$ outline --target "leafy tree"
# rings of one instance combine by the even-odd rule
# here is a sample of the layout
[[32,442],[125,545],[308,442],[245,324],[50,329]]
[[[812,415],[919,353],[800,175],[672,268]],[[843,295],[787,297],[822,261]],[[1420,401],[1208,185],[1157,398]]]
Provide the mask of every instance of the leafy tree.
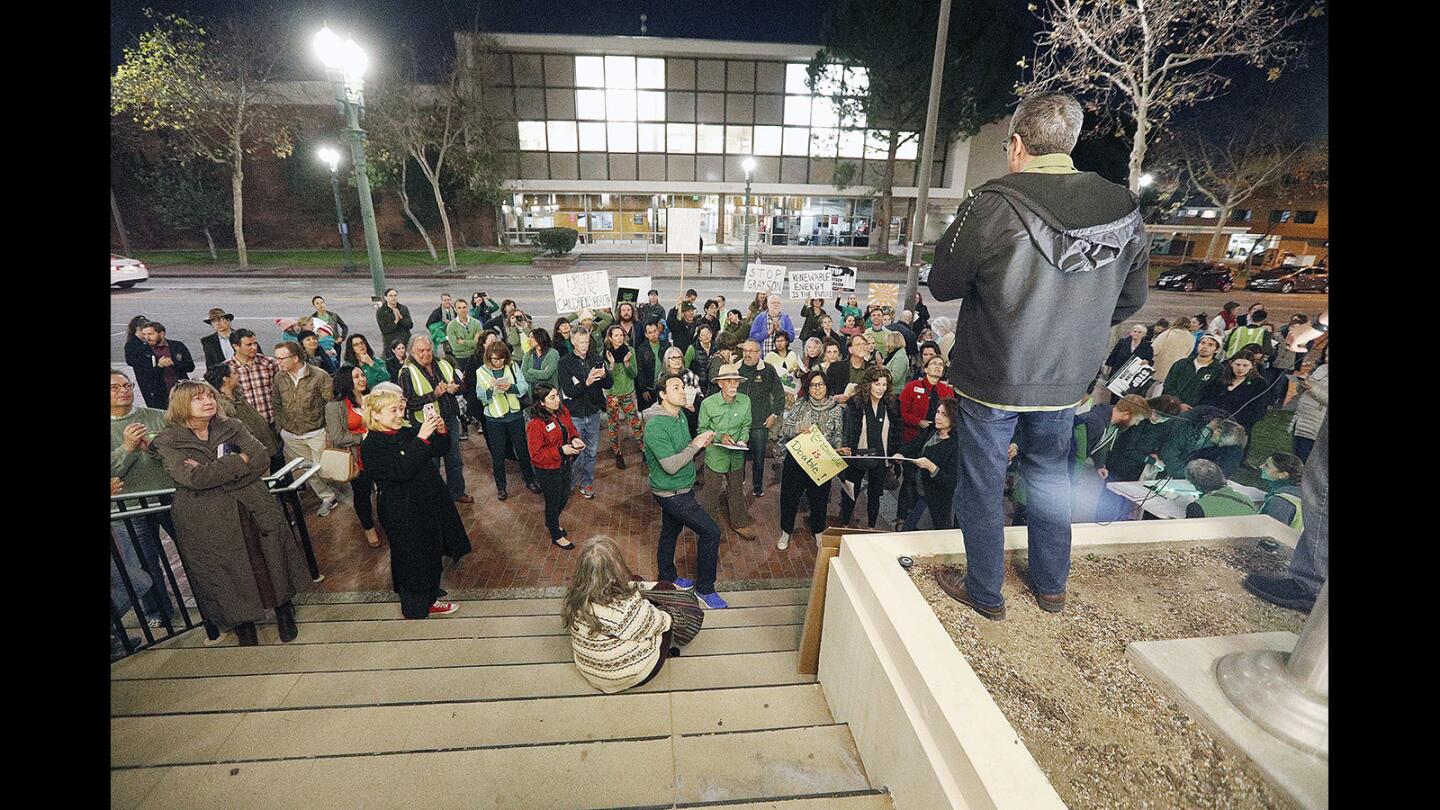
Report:
[[225,185],[225,169],[217,164],[196,158],[184,159],[165,157],[141,169],[137,180],[149,199],[151,211],[166,225],[179,231],[201,231],[205,236],[212,260],[218,259],[212,229],[227,224],[231,214],[229,197]]
[[1324,14],[1321,0],[1211,0],[1045,0],[1043,11],[1033,3],[1028,6],[1046,27],[1036,36],[1033,62],[1020,64],[1032,69],[1032,79],[1017,88],[1022,95],[1045,90],[1067,90],[1077,94],[1089,111],[1111,121],[1119,129],[1132,127],[1128,187],[1137,192],[1148,145],[1163,133],[1176,112],[1216,97],[1232,83],[1216,69],[1226,62],[1240,62],[1265,71],[1272,81],[1303,54],[1303,44],[1290,38],[1300,21]]
[[240,268],[249,267],[243,224],[244,159],[263,152],[286,158],[292,150],[290,130],[281,119],[267,84],[278,75],[289,34],[279,15],[246,8],[223,16],[212,29],[177,15],[145,12],[155,25],[139,36],[137,44],[124,50],[124,56],[111,81],[111,115],[127,118],[144,130],[173,133],[177,159],[198,158],[229,168],[232,215]]
[[[885,168],[873,190],[880,200],[876,233],[879,253],[888,252],[896,156],[902,146],[923,137],[940,0],[841,0],[833,6],[822,33],[824,44],[807,67],[809,89],[834,103],[841,129],[871,128],[872,140],[885,147]],[[958,135],[973,135],[984,124],[1003,115],[1010,98],[1013,63],[1024,47],[1020,31],[1006,23],[1003,11],[991,0],[960,0],[951,7],[936,140],[945,144]],[[855,164],[842,161],[837,168],[835,184],[842,188],[855,180]],[[841,74],[840,66],[863,67],[864,76],[854,70]],[[919,144],[919,150],[933,148],[928,144]]]

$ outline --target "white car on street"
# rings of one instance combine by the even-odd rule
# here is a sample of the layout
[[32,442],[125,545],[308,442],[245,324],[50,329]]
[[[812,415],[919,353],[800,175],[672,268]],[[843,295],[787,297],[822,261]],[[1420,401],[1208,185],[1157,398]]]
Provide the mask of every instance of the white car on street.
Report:
[[112,287],[128,288],[148,279],[148,270],[142,261],[111,254],[110,262],[111,282]]

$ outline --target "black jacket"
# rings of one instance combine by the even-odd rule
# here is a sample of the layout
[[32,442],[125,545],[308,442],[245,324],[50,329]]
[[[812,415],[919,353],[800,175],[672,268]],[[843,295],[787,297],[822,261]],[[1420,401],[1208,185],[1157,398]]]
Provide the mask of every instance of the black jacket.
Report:
[[[902,443],[902,425],[897,396],[886,396],[877,414],[877,427],[889,421],[887,440],[883,446],[877,446],[877,442],[870,440],[868,449],[860,450],[859,443],[862,429],[869,430],[869,397],[857,395],[846,402],[844,416],[844,447],[850,448],[853,455],[878,456],[891,456]],[[884,463],[878,460],[846,462],[862,469],[871,468]]]
[[[164,374],[165,369],[157,365],[159,359],[147,344],[142,353],[137,352],[137,357],[141,362],[134,367],[137,385],[147,405],[154,408],[165,408],[169,401],[169,390],[165,383]],[[166,339],[170,349],[176,382],[187,379],[196,366],[191,352],[182,341]]]
[[1109,367],[1112,372],[1116,371],[1134,356],[1138,356],[1153,364],[1153,347],[1150,338],[1142,339],[1140,345],[1132,350],[1130,334],[1126,333],[1114,346],[1105,361],[1105,365]]
[[[632,350],[636,353],[636,360],[637,376],[635,382],[636,390],[656,391],[655,378],[657,364],[655,354],[647,340],[642,337],[640,341]],[[659,352],[659,358],[663,368],[663,358],[666,351],[671,345],[666,339],[660,338],[658,342]]]
[[687,323],[683,318],[672,317],[666,321],[670,332],[669,339],[671,344],[683,352],[693,344],[695,339],[695,331],[698,327],[699,323],[698,319]]
[[928,286],[936,301],[965,300],[957,319],[949,380],[958,391],[984,402],[1016,406],[1067,406],[1078,402],[1086,393],[1105,354],[1110,328],[1140,309],[1147,296],[1148,245],[1135,194],[1094,174],[1012,173],[980,186],[959,208],[955,219],[938,243]]
[[592,385],[586,386],[585,381],[592,368],[605,369],[604,354],[592,345],[587,356],[582,358],[573,353],[561,356],[557,368],[558,381],[572,418],[581,418],[605,411],[606,403],[605,389],[613,385],[613,379],[608,371]]
[[954,433],[927,448],[925,444],[937,431],[933,426],[926,429],[909,442],[898,448],[897,452],[909,458],[923,457],[935,463],[938,469],[933,476],[926,472],[917,468],[916,478],[920,481],[922,493],[927,495],[941,493],[953,493],[957,485],[957,469],[958,439]]
[[224,363],[227,359],[223,352],[220,335],[214,332],[201,338],[202,349],[207,367],[215,366]]

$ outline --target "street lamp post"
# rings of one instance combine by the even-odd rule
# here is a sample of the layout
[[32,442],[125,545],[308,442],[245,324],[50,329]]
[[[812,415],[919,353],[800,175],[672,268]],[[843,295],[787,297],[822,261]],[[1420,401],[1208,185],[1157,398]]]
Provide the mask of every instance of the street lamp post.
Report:
[[747,156],[742,163],[746,178],[744,202],[744,210],[742,220],[742,227],[744,231],[743,246],[743,257],[741,270],[742,274],[748,265],[750,234],[749,218],[751,207],[751,190],[752,176],[756,163],[753,157]]
[[335,85],[338,110],[346,117],[348,127],[342,132],[350,144],[352,163],[359,195],[368,256],[374,289],[372,302],[378,307],[383,298],[386,285],[364,150],[364,133],[359,120],[363,105],[363,78],[368,62],[366,54],[351,38],[343,42],[326,25],[317,33],[313,41],[316,52],[326,67],[327,76]]
[[357,271],[352,255],[347,223],[344,214],[337,172],[340,155],[335,149],[327,146],[319,149],[317,154],[321,161],[325,163],[329,169],[332,188],[337,214],[338,227],[341,238],[344,257],[343,273],[352,273]]

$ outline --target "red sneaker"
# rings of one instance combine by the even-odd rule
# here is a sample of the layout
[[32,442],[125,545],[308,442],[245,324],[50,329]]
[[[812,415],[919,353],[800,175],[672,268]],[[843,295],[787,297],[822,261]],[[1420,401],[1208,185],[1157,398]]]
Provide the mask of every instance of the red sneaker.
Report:
[[457,603],[436,601],[429,609],[429,616],[447,615],[456,612],[460,606]]

